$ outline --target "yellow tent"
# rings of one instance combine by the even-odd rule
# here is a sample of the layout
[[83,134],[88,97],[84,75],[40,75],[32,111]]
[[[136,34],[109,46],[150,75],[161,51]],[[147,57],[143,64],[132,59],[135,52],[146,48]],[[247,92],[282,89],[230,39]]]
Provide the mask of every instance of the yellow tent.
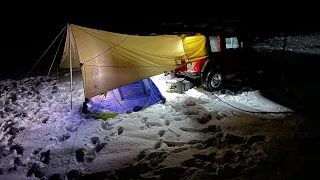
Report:
[[72,24],[68,26],[64,52],[59,68],[76,68],[81,67],[84,84],[85,97],[90,98],[113,89],[162,73],[166,71],[175,69],[184,65],[187,63],[196,61],[203,58],[207,55],[206,48],[206,39],[203,35],[183,36],[172,35],[150,36],[138,36],[115,33],[92,29]]

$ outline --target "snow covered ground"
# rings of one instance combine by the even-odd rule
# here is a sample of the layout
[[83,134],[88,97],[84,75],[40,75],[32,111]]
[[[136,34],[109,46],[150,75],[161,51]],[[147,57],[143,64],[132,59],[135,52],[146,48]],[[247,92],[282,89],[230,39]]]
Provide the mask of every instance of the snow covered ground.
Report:
[[[70,111],[70,86],[68,73],[59,80],[52,78],[45,82],[43,77],[32,77],[20,80],[0,80],[0,179],[56,179],[81,175],[95,179],[99,176],[104,177],[126,179],[148,178],[163,179],[202,179],[216,177],[237,177],[250,174],[253,170],[261,168],[259,164],[267,159],[268,150],[262,148],[276,137],[289,137],[297,130],[302,118],[299,114],[252,114],[243,112],[229,106],[225,102],[243,110],[259,112],[287,112],[291,110],[263,97],[258,91],[247,91],[237,94],[208,93],[199,88],[193,88],[182,94],[167,91],[166,76],[160,75],[151,78],[159,88],[168,101],[164,104],[156,104],[141,111],[128,114],[122,114],[112,119],[105,120],[96,120],[87,115],[81,114],[81,107],[84,97],[81,76],[79,72],[75,72],[73,87],[73,105]],[[96,174],[100,172],[106,172],[102,174]]]
[[[319,33],[315,33],[313,34],[301,34],[293,36],[288,36],[287,38],[286,47],[286,51],[307,54],[320,54],[320,35]],[[267,39],[262,40],[264,41],[257,40],[254,42],[252,42],[252,47],[257,50],[260,51],[272,52],[277,51],[282,51],[283,49],[285,37],[274,36]]]

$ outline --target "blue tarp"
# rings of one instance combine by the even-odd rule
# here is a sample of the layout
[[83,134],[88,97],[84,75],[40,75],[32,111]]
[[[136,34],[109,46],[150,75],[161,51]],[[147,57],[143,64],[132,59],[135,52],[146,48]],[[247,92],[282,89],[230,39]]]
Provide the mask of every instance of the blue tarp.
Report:
[[123,113],[135,111],[138,111],[161,101],[165,102],[166,99],[162,95],[157,87],[150,78],[147,78],[116,89],[107,92],[101,95],[96,96],[90,99],[86,103],[88,107],[87,111],[92,113],[106,113],[110,112],[119,113]]

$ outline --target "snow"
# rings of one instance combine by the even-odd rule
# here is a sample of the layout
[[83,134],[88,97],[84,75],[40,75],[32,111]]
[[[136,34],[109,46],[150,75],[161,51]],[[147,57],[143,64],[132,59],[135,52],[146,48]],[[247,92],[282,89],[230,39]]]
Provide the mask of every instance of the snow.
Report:
[[[301,53],[308,54],[320,54],[320,34],[318,33],[315,33],[311,34],[306,34],[292,35],[287,37],[286,47],[286,51],[291,52]],[[257,50],[260,51],[271,52],[278,51],[282,51],[283,49],[284,41],[285,37],[274,36],[267,39],[263,39],[263,40],[258,39],[252,42],[252,47]]]
[[[128,114],[121,114],[112,119],[102,120],[96,120],[89,116],[81,113],[81,108],[84,96],[80,71],[75,71],[72,96],[72,110],[70,110],[70,91],[69,74],[65,74],[60,81],[53,77],[46,82],[43,77],[32,77],[19,80],[0,80],[0,125],[1,129],[0,136],[0,179],[37,179],[41,177],[49,177],[54,174],[58,174],[62,177],[72,170],[77,170],[84,174],[90,174],[105,171],[117,170],[123,168],[126,164],[139,163],[136,157],[142,153],[151,154],[158,152],[166,153],[165,158],[156,161],[166,167],[180,167],[181,163],[189,159],[196,153],[209,154],[214,150],[212,148],[200,150],[195,146],[207,141],[214,135],[207,128],[215,126],[221,126],[224,133],[228,131],[224,129],[237,129],[238,125],[247,131],[252,131],[245,125],[262,123],[258,119],[283,119],[287,115],[281,114],[260,115],[255,116],[240,111],[227,105],[224,101],[246,111],[276,112],[293,111],[263,97],[258,91],[245,91],[238,94],[207,93],[200,88],[194,88],[180,94],[168,91],[168,85],[165,81],[171,79],[167,76],[159,75],[151,78],[168,101],[164,104],[156,104],[141,111]],[[200,176],[208,172],[198,171],[191,176]],[[266,128],[265,132],[276,132],[271,128]],[[219,134],[222,130],[214,130]],[[237,126],[231,124],[236,121]],[[223,148],[220,153],[224,153]],[[152,160],[148,159],[149,164]],[[241,125],[240,121],[245,123]]]

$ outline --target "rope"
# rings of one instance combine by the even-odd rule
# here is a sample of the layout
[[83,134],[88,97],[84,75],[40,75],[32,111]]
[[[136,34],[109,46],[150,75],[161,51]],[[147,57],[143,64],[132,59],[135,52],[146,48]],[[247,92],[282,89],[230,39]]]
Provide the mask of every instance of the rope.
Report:
[[79,127],[78,126],[75,136],[71,150],[71,152],[69,158],[68,163],[65,170],[64,177],[66,176],[68,168],[70,164],[73,150],[74,150],[74,147],[78,132]]
[[99,109],[104,98],[106,98],[106,94],[104,94],[104,97],[100,99],[100,101],[98,107],[96,109],[93,113],[96,113]]
[[261,114],[293,114],[297,112],[284,111],[282,112],[276,112],[260,111],[250,111],[239,108],[232,105],[224,101],[217,96],[213,93],[209,93],[215,97],[220,101],[226,104],[231,107],[240,111],[247,112],[245,113]]
[[43,57],[54,43],[56,40],[65,29],[67,26],[64,26],[64,27],[57,36],[46,50],[34,65],[30,70],[25,77],[26,79],[28,77],[31,72],[36,66]]
[[47,75],[46,78],[47,79],[49,75],[53,65],[58,52],[62,41],[66,31],[64,29],[64,32],[59,43],[58,47],[52,62]]
[[28,121],[27,127],[26,127],[23,135],[19,144],[20,145],[22,145],[23,139],[24,141],[25,136],[29,129],[29,125],[32,124],[30,123],[34,121],[31,121],[31,118],[29,122]]
[[112,49],[113,48],[117,46],[118,46],[127,39],[128,35],[122,40],[122,41],[117,44],[116,44],[105,51],[98,55],[88,60],[83,63],[84,64],[102,55],[106,53]]

